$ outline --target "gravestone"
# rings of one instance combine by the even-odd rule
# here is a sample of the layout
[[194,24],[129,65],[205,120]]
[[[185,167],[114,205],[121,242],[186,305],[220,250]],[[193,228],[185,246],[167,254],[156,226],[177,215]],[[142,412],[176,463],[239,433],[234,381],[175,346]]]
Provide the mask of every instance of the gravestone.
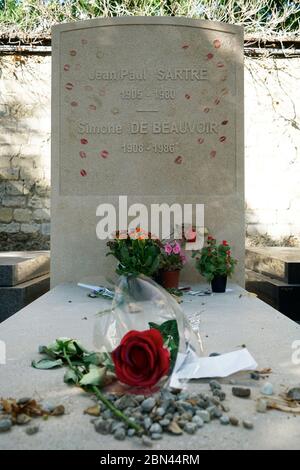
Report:
[[[52,33],[52,212],[51,257],[53,286],[64,281],[77,281],[83,277],[109,272],[112,263],[105,256],[105,241],[98,240],[96,234],[96,210],[100,203],[112,203],[118,211],[118,195],[128,195],[128,205],[135,203],[151,204],[196,203],[205,205],[205,225],[216,237],[229,240],[239,261],[235,279],[243,285],[244,221],[243,135],[243,35],[241,27],[206,21],[167,17],[124,17],[111,19],[98,19],[55,26]],[[196,271],[188,270],[189,275],[194,276]]]

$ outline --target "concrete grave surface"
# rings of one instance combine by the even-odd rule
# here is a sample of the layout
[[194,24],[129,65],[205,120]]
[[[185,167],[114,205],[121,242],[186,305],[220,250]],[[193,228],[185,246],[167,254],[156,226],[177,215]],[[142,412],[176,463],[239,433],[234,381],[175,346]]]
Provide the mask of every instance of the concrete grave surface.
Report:
[[[100,219],[99,205],[105,203],[114,205],[119,218],[118,196],[128,195],[128,205],[144,204],[149,211],[151,204],[205,204],[205,225],[218,238],[230,240],[234,254],[240,260],[234,279],[243,286],[244,231],[243,52],[243,29],[238,26],[213,22],[171,17],[124,17],[91,20],[55,26],[52,32],[52,197],[51,207],[52,287],[62,282],[76,281],[85,276],[112,273],[113,260],[105,257],[105,241],[97,238],[96,227]],[[189,262],[182,275],[195,281],[196,273]]]
[[[57,287],[0,325],[0,339],[6,346],[6,365],[0,365],[1,396],[20,398],[26,396],[65,406],[67,412],[63,417],[50,418],[46,421],[37,419],[41,429],[36,435],[28,436],[24,431],[26,426],[14,426],[10,432],[0,434],[0,449],[145,449],[134,438],[121,442],[117,441],[111,436],[104,436],[96,433],[90,417],[83,414],[83,410],[94,403],[88,395],[75,387],[68,387],[63,381],[64,370],[36,370],[31,367],[31,360],[40,358],[37,349],[39,345],[49,343],[57,337],[66,336],[80,339],[87,348],[93,349],[93,331],[97,312],[109,307],[110,301],[89,298],[86,291],[73,284],[64,284]],[[245,344],[258,363],[259,368],[272,367],[272,372],[267,380],[272,382],[276,394],[284,392],[287,387],[300,386],[300,365],[293,361],[295,341],[300,341],[300,327],[238,286],[233,284],[230,292],[204,297],[192,297],[185,294],[182,306],[187,315],[201,311],[200,327],[206,355],[215,352],[223,353],[231,351]],[[265,414],[256,413],[256,400],[260,395],[260,389],[264,381],[250,380],[250,374],[245,372],[232,377],[237,385],[241,384],[251,388],[251,399],[232,397],[229,379],[223,379],[223,388],[227,393],[225,404],[231,408],[227,415],[234,415],[241,420],[251,420],[254,425],[254,430],[247,430],[241,427],[223,426],[216,420],[200,429],[195,435],[167,436],[157,443],[153,442],[153,449],[195,450],[206,449],[300,449],[300,418],[288,413],[269,411]],[[209,389],[207,380],[191,385],[194,390],[205,392]],[[206,288],[195,284],[194,289]]]

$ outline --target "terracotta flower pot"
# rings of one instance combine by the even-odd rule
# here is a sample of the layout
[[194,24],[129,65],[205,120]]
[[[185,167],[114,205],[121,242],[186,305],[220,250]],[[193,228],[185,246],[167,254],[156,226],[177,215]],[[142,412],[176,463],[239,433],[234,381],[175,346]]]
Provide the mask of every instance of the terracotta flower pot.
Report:
[[212,292],[217,293],[224,293],[226,290],[227,281],[227,277],[226,275],[224,276],[219,275],[217,276],[216,276],[212,279],[211,284]]
[[161,272],[161,283],[164,288],[178,288],[179,286],[179,282],[180,270],[175,270],[177,271],[165,271]]

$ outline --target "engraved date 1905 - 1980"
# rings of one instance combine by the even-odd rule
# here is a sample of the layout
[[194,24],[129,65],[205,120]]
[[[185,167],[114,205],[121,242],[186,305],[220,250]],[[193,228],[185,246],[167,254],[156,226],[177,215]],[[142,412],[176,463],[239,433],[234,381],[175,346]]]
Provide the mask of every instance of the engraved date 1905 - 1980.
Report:
[[139,100],[145,98],[153,98],[159,100],[174,100],[176,97],[176,93],[175,89],[165,88],[157,88],[150,90],[144,90],[137,88],[130,88],[121,90],[120,95],[123,100]]
[[122,149],[124,153],[139,153],[148,152],[150,151],[156,153],[171,153],[175,152],[177,144],[175,143],[167,144],[169,143],[159,144],[145,144],[129,143],[125,143],[123,144],[122,145]]

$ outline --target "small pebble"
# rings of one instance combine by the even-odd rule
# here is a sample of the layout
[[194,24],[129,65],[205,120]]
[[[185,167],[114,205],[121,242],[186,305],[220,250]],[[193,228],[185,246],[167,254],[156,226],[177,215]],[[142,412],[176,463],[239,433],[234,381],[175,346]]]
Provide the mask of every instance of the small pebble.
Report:
[[160,419],[159,423],[162,427],[166,427],[169,426],[170,422],[170,420],[165,418],[161,420]]
[[160,433],[152,433],[151,435],[151,439],[154,440],[158,440],[162,439],[162,434]]
[[162,417],[163,416],[165,415],[166,411],[164,407],[158,407],[156,411],[156,413],[157,415]]
[[244,422],[243,420],[243,425],[245,429],[252,430],[254,427],[253,423],[251,421],[245,420]]
[[115,439],[121,441],[125,440],[126,436],[126,432],[124,428],[120,428],[116,430],[113,435]]
[[17,415],[16,419],[16,423],[19,425],[23,425],[28,423],[30,420],[31,422],[31,418],[27,415],[23,413],[22,413],[18,415]]
[[136,430],[132,428],[131,428],[129,429],[128,429],[127,433],[128,437],[131,437],[135,435],[136,434]]
[[268,396],[272,396],[274,393],[273,385],[269,382],[267,382],[262,386],[261,391],[262,394]]
[[148,412],[152,411],[156,403],[156,401],[153,397],[149,397],[141,403],[141,407],[143,411]]
[[221,390],[221,385],[218,381],[214,380],[211,380],[209,383],[209,385],[212,391],[216,389]]
[[287,397],[291,399],[296,401],[300,401],[300,387],[297,387],[290,389],[287,394]]
[[6,432],[10,430],[12,426],[12,422],[11,419],[4,418],[6,419],[0,419],[0,432]]
[[147,417],[144,418],[144,426],[146,430],[148,430],[152,424],[152,420],[151,418],[147,416]]
[[202,428],[204,426],[204,422],[200,416],[195,415],[192,419],[192,422],[196,424],[198,428]]
[[259,399],[256,405],[256,411],[260,413],[266,413],[267,411],[267,401],[262,399]]
[[150,430],[149,428],[150,433],[162,433],[162,428],[160,424],[159,423],[155,423],[151,425]]
[[142,436],[142,441],[143,445],[145,445],[147,447],[152,447],[153,444],[152,443],[150,438],[145,435]]
[[220,353],[214,352],[210,354],[209,357],[215,357],[220,356]]
[[33,435],[37,433],[38,431],[39,433],[39,426],[35,425],[31,426],[30,426],[25,429],[26,434],[29,435]]
[[43,402],[41,406],[42,406],[43,411],[45,411],[47,413],[51,413],[55,410],[56,406],[53,404],[49,402]]
[[234,426],[239,426],[239,421],[236,417],[232,416],[230,416],[229,419],[231,425]]
[[200,417],[204,422],[205,423],[209,423],[210,421],[210,415],[208,411],[204,410],[197,410],[196,413],[196,415]]
[[251,389],[242,387],[233,387],[232,390],[232,394],[237,397],[244,398],[249,398],[251,394]]
[[226,398],[226,393],[220,390],[216,389],[214,389],[213,392],[213,396],[219,397],[220,401],[224,401]]
[[112,424],[109,420],[106,420],[106,421],[101,418],[94,421],[94,425],[96,432],[105,435],[109,434],[111,432]]
[[220,419],[220,423],[223,425],[228,425],[230,424],[230,420],[228,416],[222,416]]
[[184,427],[184,431],[189,434],[195,434],[196,430],[197,432],[197,426],[198,428],[197,424],[189,422],[187,423],[186,423]]

